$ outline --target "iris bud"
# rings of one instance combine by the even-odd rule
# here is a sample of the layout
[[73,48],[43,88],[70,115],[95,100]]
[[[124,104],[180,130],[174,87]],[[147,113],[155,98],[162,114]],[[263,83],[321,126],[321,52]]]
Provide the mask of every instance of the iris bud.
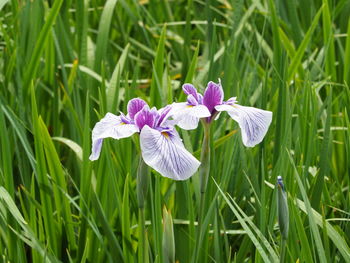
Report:
[[285,187],[281,176],[277,176],[277,186],[278,190],[277,197],[278,220],[280,231],[283,239],[286,240],[288,236],[289,224],[289,215],[287,198],[287,194],[285,190]]

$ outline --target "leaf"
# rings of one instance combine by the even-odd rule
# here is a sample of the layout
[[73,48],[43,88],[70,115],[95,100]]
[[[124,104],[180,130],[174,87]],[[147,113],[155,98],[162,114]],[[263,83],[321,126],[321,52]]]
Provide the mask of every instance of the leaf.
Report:
[[310,27],[304,37],[303,40],[297,50],[295,55],[293,57],[288,68],[288,72],[287,83],[290,83],[297,69],[300,65],[301,61],[306,49],[309,44],[311,40],[311,37],[316,28],[317,24],[318,26],[318,21],[322,13],[323,8],[323,4],[315,16]]
[[52,137],[52,139],[60,142],[68,146],[77,156],[80,161],[82,161],[83,158],[82,157],[83,152],[81,146],[79,145],[75,142],[69,139],[62,137]]
[[[265,262],[271,262],[271,258],[275,262],[279,262],[278,257],[264,236],[247,215],[240,209],[238,205],[231,196],[229,196],[231,200],[229,200],[214,179],[214,181],[220,193],[226,202],[229,206],[231,210],[235,215],[245,231],[261,255]],[[258,234],[256,236],[253,231]],[[261,239],[262,242],[259,241],[258,238]],[[262,245],[264,243],[265,247]],[[250,226],[249,228],[248,223]]]
[[119,103],[118,104],[119,98],[119,90],[117,86],[119,84],[119,80],[124,68],[125,63],[127,58],[130,46],[130,44],[127,44],[122,53],[116,65],[106,91],[107,103],[107,111],[111,111],[111,112],[115,111],[116,108]]
[[318,255],[319,260],[323,263],[327,262],[324,248],[322,244],[321,238],[316,225],[310,202],[302,182],[299,176],[299,174],[295,167],[294,162],[289,152],[287,152],[291,163],[293,167],[294,173],[296,179],[302,196],[305,204],[308,217],[313,237],[316,244]]
[[[12,228],[11,228],[19,238],[25,242],[29,246],[38,251],[42,258],[46,260],[46,262],[59,262],[59,260],[52,255],[48,253],[44,245],[40,243],[38,239],[37,239],[20,212],[17,207],[15,203],[9,194],[4,187],[0,186],[0,201],[8,210],[16,221],[21,227],[24,233],[19,233]],[[0,216],[3,212],[0,208]],[[6,217],[5,214],[1,216]]]
[[8,0],[0,0],[0,12],[4,6],[10,1]]
[[126,177],[124,186],[124,190],[122,208],[121,218],[122,222],[122,241],[123,247],[124,257],[126,260],[126,262],[133,262],[133,253],[131,236],[130,231],[130,219],[131,213],[130,215],[129,198],[129,173]]
[[26,70],[24,74],[24,87],[29,88],[30,83],[33,79],[39,66],[40,58],[45,47],[46,47],[46,43],[50,33],[51,28],[53,25],[60,10],[63,0],[56,0],[53,5],[48,15],[45,23],[38,37],[38,39],[36,43],[28,65],[26,66]]
[[101,63],[105,56],[107,51],[108,37],[111,25],[112,17],[117,0],[108,0],[105,5],[101,16],[99,26],[97,38],[96,51],[95,59],[94,68],[96,72],[100,72],[101,67]]
[[164,102],[165,97],[163,93],[163,89],[162,82],[164,66],[165,48],[166,29],[166,25],[164,25],[161,34],[158,45],[155,59],[153,64],[152,81],[151,80],[150,96],[151,104],[157,107],[158,107],[162,106],[162,102]]

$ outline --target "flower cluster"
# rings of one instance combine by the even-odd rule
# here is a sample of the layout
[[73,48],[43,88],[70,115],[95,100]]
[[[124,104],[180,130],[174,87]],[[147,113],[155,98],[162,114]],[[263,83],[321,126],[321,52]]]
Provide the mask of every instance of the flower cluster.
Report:
[[209,124],[215,119],[219,117],[220,112],[225,111],[238,123],[241,129],[243,144],[248,147],[252,147],[261,142],[266,134],[269,126],[272,120],[272,112],[250,107],[242,106],[237,103],[236,97],[233,97],[224,102],[224,93],[220,82],[217,84],[213,82],[209,82],[204,92],[203,97],[192,84],[187,84],[183,85],[183,90],[187,97],[187,102],[173,104],[173,117],[177,122],[178,126],[183,129],[189,130],[197,128],[199,120],[202,118],[206,118],[206,122]]
[[176,180],[185,180],[194,174],[201,163],[187,151],[183,144],[181,139],[174,126],[176,125],[183,129],[189,130],[197,128],[199,120],[202,119],[208,126],[214,120],[219,117],[221,111],[225,111],[238,123],[241,130],[243,144],[248,147],[252,147],[261,142],[267,131],[272,119],[272,112],[250,107],[242,106],[237,103],[236,96],[224,101],[224,95],[221,83],[209,82],[206,88],[203,97],[192,84],[183,84],[183,90],[187,97],[187,102],[174,103],[159,110],[155,108],[150,108],[144,100],[137,98],[130,100],[127,107],[127,116],[122,113],[118,116],[108,112],[105,117],[96,124],[92,132],[92,153],[89,160],[97,160],[99,157],[103,140],[108,137],[118,139],[129,137],[136,133],[140,134],[140,145],[143,161],[164,176]]
[[109,113],[99,122],[95,126],[92,133],[92,153],[89,160],[95,160],[99,158],[102,145],[103,139],[108,137],[119,139],[129,137],[135,133],[140,133],[140,145],[142,153],[142,157],[146,164],[153,168],[164,176],[176,180],[184,180],[193,175],[201,163],[189,153],[185,148],[182,141],[169,118],[170,116],[171,106],[167,106],[159,110],[155,108],[150,109],[146,102],[137,98],[129,101],[127,108],[129,112],[125,116],[122,112],[120,116]]

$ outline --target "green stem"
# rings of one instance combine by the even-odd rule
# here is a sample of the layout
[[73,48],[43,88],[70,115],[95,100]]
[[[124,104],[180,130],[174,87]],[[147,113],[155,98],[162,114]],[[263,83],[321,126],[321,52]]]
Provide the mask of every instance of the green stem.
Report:
[[146,243],[145,214],[144,208],[145,206],[148,189],[149,181],[148,171],[148,167],[145,163],[142,158],[142,156],[140,156],[139,164],[137,174],[137,193],[139,212],[139,245],[138,256],[139,262],[145,262],[148,256],[147,253]]
[[146,250],[145,246],[146,246],[145,221],[144,208],[139,208],[139,243],[138,248],[139,246],[138,255],[138,262],[142,262],[146,259],[147,255],[146,254]]
[[203,226],[203,222],[205,213],[205,195],[207,187],[210,170],[210,124],[203,120],[204,133],[204,137],[203,141],[200,162],[201,160],[201,165],[199,169],[200,179],[200,203],[198,221],[198,228],[195,247],[195,252],[193,262],[198,262],[199,258],[199,254],[204,232]]
[[199,170],[200,178],[200,183],[201,183],[200,187],[201,199],[204,198],[205,193],[206,191],[208,180],[210,169],[210,128],[209,124],[206,123],[204,126],[204,136],[200,161],[201,159],[201,165]]
[[280,258],[280,262],[283,263],[285,262],[285,257],[286,245],[286,241],[283,237],[281,240],[281,247]]
[[137,192],[138,204],[139,208],[144,208],[146,201],[148,189],[149,181],[148,171],[148,167],[146,163],[143,160],[141,155],[140,157],[139,164],[137,174]]

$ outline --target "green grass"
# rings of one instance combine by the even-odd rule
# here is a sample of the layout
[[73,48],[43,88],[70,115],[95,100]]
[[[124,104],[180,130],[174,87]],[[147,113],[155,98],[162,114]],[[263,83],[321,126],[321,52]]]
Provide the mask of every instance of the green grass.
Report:
[[[350,2],[346,0],[310,0],[304,1],[244,0],[118,1],[0,1],[0,262],[173,262],[174,257],[179,262],[276,262],[281,258],[281,237],[277,222],[276,177],[282,175],[287,191],[290,223],[285,255],[286,262],[350,262],[350,133]],[[91,131],[95,123],[108,112],[126,111],[127,100],[138,96],[152,105],[162,107],[173,101],[185,101],[180,85],[190,81],[203,92],[207,82],[222,79],[226,99],[236,95],[240,104],[273,111],[273,121],[263,142],[254,148],[244,148],[237,124],[224,112],[212,127],[210,172],[204,205],[200,243],[196,244],[201,195],[199,174],[184,182],[176,182],[162,177],[153,170],[149,171],[149,189],[144,210],[146,243],[142,245],[139,222],[143,222],[138,204],[136,176],[139,162],[137,138],[106,140],[99,160],[90,163]],[[203,128],[191,131],[179,130],[186,147],[199,159],[203,140]]]

